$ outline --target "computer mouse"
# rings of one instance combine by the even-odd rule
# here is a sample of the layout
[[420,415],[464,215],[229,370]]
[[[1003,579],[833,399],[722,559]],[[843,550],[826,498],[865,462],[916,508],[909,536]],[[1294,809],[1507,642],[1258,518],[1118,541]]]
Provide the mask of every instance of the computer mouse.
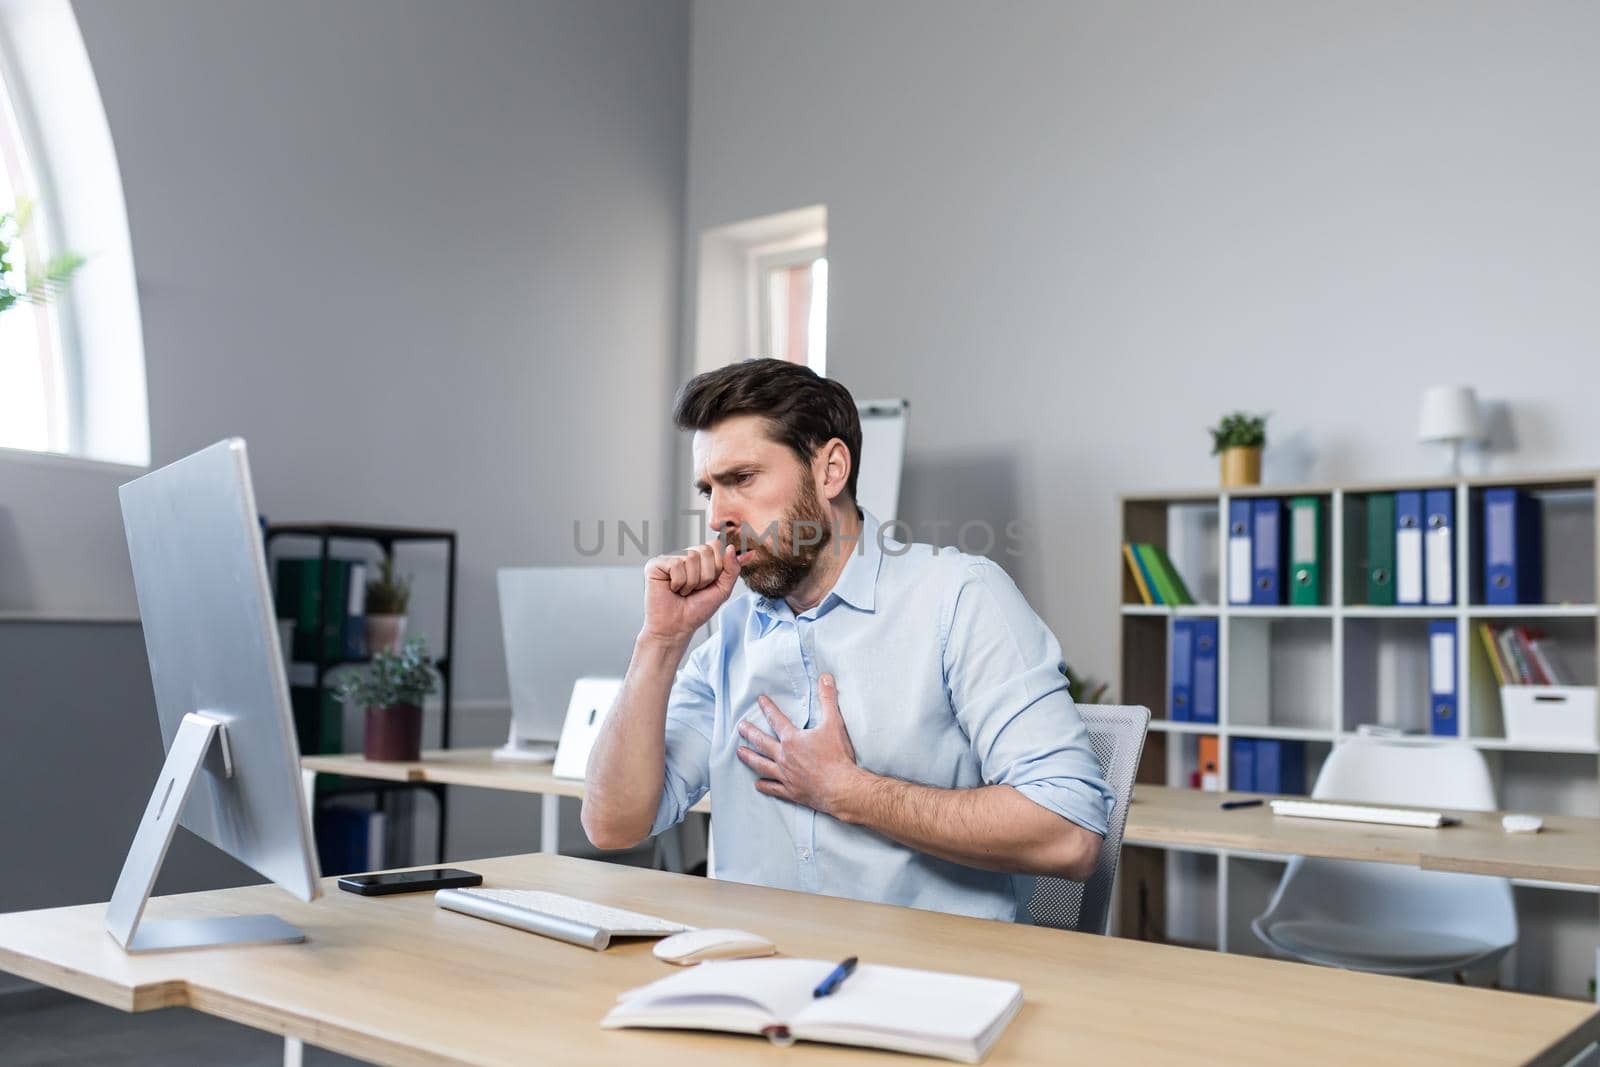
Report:
[[667,937],[657,942],[653,949],[654,955],[663,961],[677,965],[690,965],[711,959],[735,959],[768,956],[777,953],[776,945],[764,938],[743,930],[712,928],[690,930]]
[[1542,820],[1539,816],[1512,814],[1503,816],[1502,825],[1505,832],[1512,833],[1525,833],[1538,832],[1542,827]]

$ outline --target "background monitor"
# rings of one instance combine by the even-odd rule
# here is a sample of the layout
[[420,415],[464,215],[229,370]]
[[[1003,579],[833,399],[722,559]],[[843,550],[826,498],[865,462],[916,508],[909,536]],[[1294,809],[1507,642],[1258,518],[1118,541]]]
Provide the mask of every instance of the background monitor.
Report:
[[644,570],[643,565],[503,568],[497,574],[512,713],[511,741],[502,754],[513,757],[553,759],[555,741],[560,737],[575,681],[585,676],[620,677],[626,673],[644,616]]

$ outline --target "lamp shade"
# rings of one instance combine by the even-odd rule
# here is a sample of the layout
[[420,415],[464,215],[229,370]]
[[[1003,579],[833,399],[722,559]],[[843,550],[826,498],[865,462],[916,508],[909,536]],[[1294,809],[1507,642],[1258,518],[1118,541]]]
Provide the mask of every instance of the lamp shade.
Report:
[[1482,431],[1480,413],[1475,390],[1468,386],[1434,386],[1424,390],[1420,411],[1418,437],[1421,442],[1446,441],[1475,441],[1481,439]]

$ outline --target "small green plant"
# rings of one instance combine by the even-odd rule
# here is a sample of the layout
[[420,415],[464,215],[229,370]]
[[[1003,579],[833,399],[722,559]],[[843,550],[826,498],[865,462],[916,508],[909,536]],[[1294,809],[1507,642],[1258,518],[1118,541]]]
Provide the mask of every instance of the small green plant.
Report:
[[1236,412],[1223,417],[1219,425],[1209,430],[1213,437],[1213,456],[1229,448],[1242,447],[1262,448],[1266,443],[1265,427],[1268,415],[1251,415],[1241,412]]
[[368,582],[366,586],[366,610],[368,614],[389,615],[404,615],[408,607],[412,581],[411,576],[400,576],[395,573],[392,557],[386,557],[381,564],[379,577]]
[[31,221],[33,208],[30,201],[20,197],[11,211],[0,212],[0,314],[22,301],[42,307],[64,291],[72,276],[86,262],[83,256],[69,252],[60,254],[48,260],[41,269],[28,270],[25,274],[16,266],[16,254]]
[[1075,674],[1068,664],[1062,663],[1060,667],[1062,674],[1067,678],[1069,694],[1075,704],[1097,704],[1109,686],[1103,682],[1090,688],[1090,681]]
[[406,642],[401,652],[381,651],[375,654],[367,668],[345,679],[336,690],[340,700],[366,707],[385,707],[398,704],[420,704],[422,699],[437,689],[437,678],[423,638],[414,638]]

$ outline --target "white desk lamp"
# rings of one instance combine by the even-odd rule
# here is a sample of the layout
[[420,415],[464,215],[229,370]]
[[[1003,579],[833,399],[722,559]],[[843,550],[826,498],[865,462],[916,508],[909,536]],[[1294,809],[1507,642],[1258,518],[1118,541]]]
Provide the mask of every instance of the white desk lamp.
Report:
[[1434,386],[1424,390],[1420,413],[1418,437],[1421,442],[1445,442],[1451,445],[1451,476],[1460,476],[1461,445],[1465,442],[1475,442],[1482,439],[1481,417],[1475,390],[1468,386]]

